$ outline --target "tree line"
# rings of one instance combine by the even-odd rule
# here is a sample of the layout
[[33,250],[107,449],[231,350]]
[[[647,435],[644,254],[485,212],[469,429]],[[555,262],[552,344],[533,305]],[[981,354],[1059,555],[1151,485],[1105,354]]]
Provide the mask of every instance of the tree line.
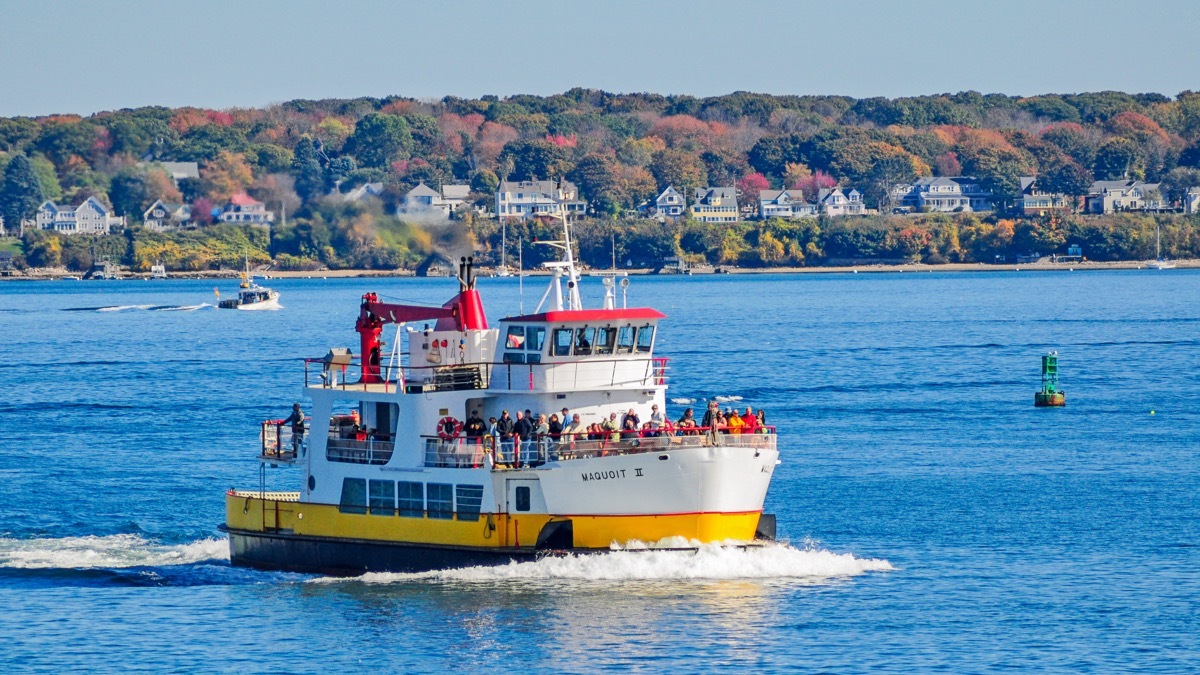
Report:
[[[858,186],[870,206],[886,206],[890,185],[929,175],[974,175],[995,192],[1001,209],[1016,199],[1019,175],[1038,175],[1041,187],[1079,197],[1094,179],[1133,178],[1164,182],[1164,197],[1174,200],[1190,185],[1200,185],[1200,94],[1188,91],[1174,96],[1109,92],[1021,97],[973,92],[892,99],[831,96],[776,96],[743,92],[706,98],[574,89],[559,95],[418,100],[404,97],[298,100],[265,107],[228,110],[151,107],[78,115],[0,118],[0,213],[11,230],[45,198],[74,205],[93,195],[135,223],[154,200],[191,203],[197,225],[210,224],[213,210],[241,191],[288,215],[287,227],[278,227],[264,252],[287,266],[407,265],[427,252],[428,236],[392,215],[406,191],[418,184],[469,183],[479,204],[488,204],[500,180],[564,177],[575,182],[598,222],[626,215],[670,184],[682,191],[705,185],[737,185],[750,200],[765,186],[799,188],[809,193],[834,184]],[[381,203],[360,207],[346,206],[339,196],[366,183],[382,183]],[[172,181],[154,161],[196,161],[201,168],[199,178]],[[734,230],[763,231],[782,243],[767,225],[738,225]],[[747,234],[746,244],[757,249],[761,236]]]

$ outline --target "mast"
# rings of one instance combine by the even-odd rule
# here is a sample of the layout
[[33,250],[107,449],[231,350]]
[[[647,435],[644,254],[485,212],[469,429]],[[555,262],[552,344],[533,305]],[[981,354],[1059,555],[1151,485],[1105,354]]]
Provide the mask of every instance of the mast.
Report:
[[506,255],[506,220],[502,220],[502,235],[501,258],[500,264],[501,270],[506,270],[505,253]]

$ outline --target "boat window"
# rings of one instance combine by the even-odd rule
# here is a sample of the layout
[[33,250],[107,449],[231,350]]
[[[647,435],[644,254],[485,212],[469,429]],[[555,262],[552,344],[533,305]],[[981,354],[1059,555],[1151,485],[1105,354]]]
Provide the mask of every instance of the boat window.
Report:
[[410,517],[424,517],[424,484],[420,482],[413,482],[399,481],[397,485],[398,491],[399,515]]
[[557,328],[554,333],[553,356],[569,356],[571,351],[573,332],[570,328]]
[[612,354],[617,335],[617,330],[614,326],[597,329],[595,348],[595,353],[603,355]]
[[593,349],[595,328],[585,327],[576,329],[574,355],[590,355]]
[[453,485],[448,484],[430,483],[427,486],[427,493],[428,517],[432,519],[453,519]]
[[540,353],[543,347],[545,334],[545,327],[537,327],[531,326],[526,328],[526,350]]
[[484,487],[475,485],[456,485],[457,518],[461,521],[478,521],[480,514]]
[[370,480],[368,486],[369,506],[372,514],[381,515],[392,515],[395,508],[395,482],[387,480]]
[[632,353],[634,345],[635,329],[631,326],[627,325],[620,327],[617,344],[616,353],[621,354],[625,354]]
[[506,345],[506,349],[513,350],[519,350],[523,348],[526,340],[525,335],[525,328],[521,326],[510,326],[507,331]]
[[339,510],[343,513],[353,513],[362,514],[366,513],[367,502],[366,479],[345,478],[343,484],[339,506]]
[[639,353],[649,353],[652,348],[654,336],[654,326],[647,325],[639,328],[637,335],[637,344],[636,351]]
[[526,486],[520,486],[515,488],[515,507],[516,511],[521,511],[528,512],[530,509],[531,496],[530,488]]
[[526,363],[526,355],[521,352],[505,352],[503,355],[503,363]]

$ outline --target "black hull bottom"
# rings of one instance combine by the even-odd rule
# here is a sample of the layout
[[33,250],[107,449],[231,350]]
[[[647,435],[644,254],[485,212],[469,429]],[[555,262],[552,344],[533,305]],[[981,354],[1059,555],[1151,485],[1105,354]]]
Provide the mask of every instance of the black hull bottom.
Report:
[[346,539],[306,537],[283,533],[242,532],[221,527],[230,537],[231,565],[266,570],[324,574],[334,576],[353,576],[368,572],[419,572],[475,566],[494,566],[516,561],[529,561],[551,552],[531,549],[501,549],[493,550]]

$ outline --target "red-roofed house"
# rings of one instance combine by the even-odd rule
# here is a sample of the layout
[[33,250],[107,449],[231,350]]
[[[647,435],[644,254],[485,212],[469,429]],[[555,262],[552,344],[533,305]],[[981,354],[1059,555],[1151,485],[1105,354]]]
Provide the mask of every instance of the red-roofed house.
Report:
[[229,202],[219,215],[219,220],[222,222],[266,225],[274,221],[274,213],[266,210],[264,204],[255,200],[245,193],[239,193],[231,197]]

